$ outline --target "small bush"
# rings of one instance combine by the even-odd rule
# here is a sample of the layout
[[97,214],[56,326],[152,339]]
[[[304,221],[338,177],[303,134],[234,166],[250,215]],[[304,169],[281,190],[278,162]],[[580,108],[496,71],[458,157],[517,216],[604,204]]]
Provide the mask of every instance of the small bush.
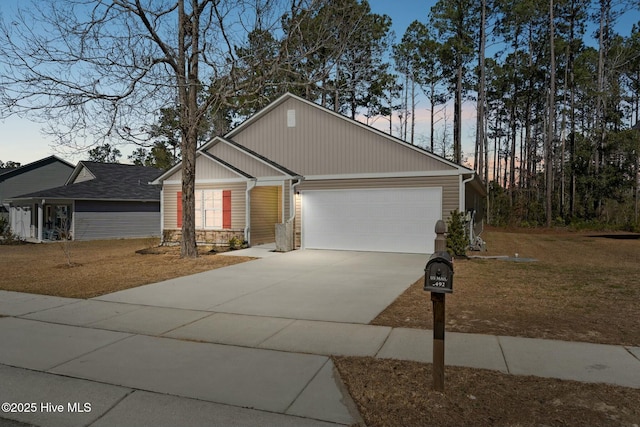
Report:
[[241,249],[244,247],[244,243],[241,239],[236,236],[233,236],[229,241],[229,248],[232,250]]
[[24,239],[13,233],[10,229],[9,224],[7,219],[3,217],[0,217],[0,245],[14,245],[24,243]]
[[466,251],[468,247],[469,238],[466,226],[465,215],[456,209],[451,213],[447,223],[447,235],[446,240],[448,252],[453,256],[462,257],[466,256]]

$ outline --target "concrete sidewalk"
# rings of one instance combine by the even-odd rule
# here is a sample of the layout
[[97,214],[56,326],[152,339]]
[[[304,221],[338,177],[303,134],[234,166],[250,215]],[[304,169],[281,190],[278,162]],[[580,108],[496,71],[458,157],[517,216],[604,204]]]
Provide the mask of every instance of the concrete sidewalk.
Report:
[[[38,425],[279,425],[349,425],[358,421],[358,415],[334,370],[329,355],[357,355],[431,362],[432,331],[332,322],[270,317],[140,305],[94,300],[79,300],[0,291],[0,316],[0,339],[0,402],[35,402],[38,410],[31,413],[1,413],[0,417]],[[531,375],[640,388],[640,348],[534,339],[453,333],[446,333],[446,364],[490,369],[517,375]],[[85,403],[90,403],[90,412],[79,412]]]

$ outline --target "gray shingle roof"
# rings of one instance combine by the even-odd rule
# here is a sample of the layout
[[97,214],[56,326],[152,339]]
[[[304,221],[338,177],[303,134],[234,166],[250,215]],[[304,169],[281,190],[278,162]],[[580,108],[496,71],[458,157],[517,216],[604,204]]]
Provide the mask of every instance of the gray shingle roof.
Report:
[[147,201],[160,200],[160,187],[148,184],[163,172],[152,167],[83,161],[79,162],[96,177],[90,180],[27,194],[11,198],[16,199],[35,198],[89,200],[143,200]]
[[64,160],[59,158],[55,156],[50,156],[16,168],[4,168],[0,169],[0,181],[3,181],[7,179],[38,168],[52,163],[59,162],[68,166],[73,170],[73,165]]

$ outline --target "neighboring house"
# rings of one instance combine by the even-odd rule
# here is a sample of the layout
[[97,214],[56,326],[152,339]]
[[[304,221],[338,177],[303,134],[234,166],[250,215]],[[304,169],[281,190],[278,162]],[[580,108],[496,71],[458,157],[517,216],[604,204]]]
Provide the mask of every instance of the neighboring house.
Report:
[[[285,94],[224,136],[214,138],[199,149],[196,158],[196,238],[198,242],[225,244],[235,235],[253,245],[272,242],[283,238],[295,247],[325,249],[427,253],[433,252],[435,221],[447,218],[453,210],[475,210],[477,222],[483,217],[484,185],[473,171],[374,129],[291,94]],[[162,229],[164,242],[179,241],[182,222],[181,167],[180,163],[159,177],[154,183],[162,184]]]
[[5,199],[18,195],[63,185],[74,168],[73,165],[55,156],[51,156],[17,168],[7,169],[0,169],[0,216],[8,219],[9,204]]
[[140,166],[82,161],[75,168],[62,186],[12,197],[9,201],[12,231],[21,237],[35,241],[63,239],[85,240],[160,236],[160,188],[149,184],[162,172],[158,169]]

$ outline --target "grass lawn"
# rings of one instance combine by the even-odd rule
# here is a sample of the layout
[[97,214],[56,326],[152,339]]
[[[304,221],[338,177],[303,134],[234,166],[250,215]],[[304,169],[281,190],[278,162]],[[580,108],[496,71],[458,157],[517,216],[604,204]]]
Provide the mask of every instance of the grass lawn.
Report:
[[136,252],[159,245],[158,239],[124,239],[115,240],[76,242],[56,242],[44,244],[28,244],[13,246],[0,245],[0,289],[6,290],[75,298],[89,298],[125,289],[209,270],[247,261],[254,258],[230,256],[218,256],[208,253],[209,248],[201,248],[201,256],[196,259],[180,259],[178,247],[154,249],[151,254],[142,254]]

